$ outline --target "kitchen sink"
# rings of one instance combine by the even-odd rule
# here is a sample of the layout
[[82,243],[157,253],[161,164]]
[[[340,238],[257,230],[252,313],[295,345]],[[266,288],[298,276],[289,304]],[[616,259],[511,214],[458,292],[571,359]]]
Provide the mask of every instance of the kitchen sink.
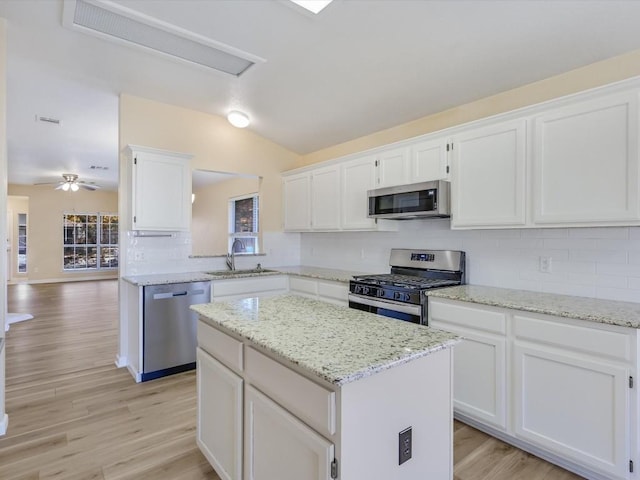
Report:
[[233,278],[246,276],[267,275],[280,274],[277,270],[266,269],[262,268],[263,269],[246,269],[228,270],[224,270],[205,272],[205,273],[214,277],[221,278]]

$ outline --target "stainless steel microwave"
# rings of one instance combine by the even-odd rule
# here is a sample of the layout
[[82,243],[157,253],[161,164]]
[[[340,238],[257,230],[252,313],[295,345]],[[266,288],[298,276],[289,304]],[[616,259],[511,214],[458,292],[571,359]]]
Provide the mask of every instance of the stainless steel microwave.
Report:
[[368,216],[372,218],[401,219],[423,218],[434,217],[442,218],[450,217],[450,184],[446,181],[440,180],[427,182],[369,190],[367,193],[368,197]]

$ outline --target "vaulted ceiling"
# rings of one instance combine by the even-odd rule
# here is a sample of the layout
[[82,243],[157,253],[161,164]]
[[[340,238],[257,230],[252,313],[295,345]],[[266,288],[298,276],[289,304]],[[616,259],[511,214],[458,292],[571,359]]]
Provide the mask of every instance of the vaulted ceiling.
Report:
[[[534,1],[336,0],[318,15],[308,14],[286,0],[121,0],[109,2],[264,59],[237,77],[90,36],[62,26],[63,0],[0,0],[0,16],[8,20],[8,150],[10,183],[30,183],[59,179],[62,173],[78,173],[81,179],[113,188],[117,185],[118,95],[122,92],[222,116],[232,109],[244,110],[252,119],[249,129],[297,153],[308,153],[613,56],[640,48],[640,1]],[[35,120],[37,115],[61,119],[61,126]]]

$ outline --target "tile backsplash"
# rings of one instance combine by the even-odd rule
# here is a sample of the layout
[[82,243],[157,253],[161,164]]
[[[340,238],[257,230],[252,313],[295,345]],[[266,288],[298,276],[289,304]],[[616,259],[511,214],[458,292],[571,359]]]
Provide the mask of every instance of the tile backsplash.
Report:
[[[451,230],[449,219],[401,221],[397,232],[362,232],[302,233],[264,232],[263,237],[263,256],[236,257],[237,268],[254,268],[258,262],[265,267],[303,265],[355,271],[380,273],[389,271],[389,253],[391,248],[411,248],[464,250],[467,254],[467,283],[474,284],[636,302],[640,302],[640,227],[476,230]],[[135,237],[131,231],[126,233],[126,262],[122,275],[218,270],[226,268],[224,257],[190,258],[191,238],[189,233],[174,233],[166,237]],[[541,272],[541,257],[550,261],[550,272]]]
[[[204,258],[190,258],[192,249],[190,232],[175,232],[153,236],[136,236],[133,231],[127,231],[123,248],[126,248],[126,260],[121,267],[121,276],[142,275],[160,273],[173,273],[203,271],[223,270],[227,268],[224,255]],[[262,248],[265,255],[255,256],[236,255],[236,268],[254,268],[259,262],[263,267],[274,266],[291,266],[300,264],[300,234],[275,232],[264,232],[262,238]]]
[[[467,254],[467,283],[474,284],[618,300],[640,302],[640,227],[564,228],[554,229],[450,230],[449,219],[401,221],[398,232],[305,233],[301,235],[301,264],[313,266],[382,273],[388,271],[389,252],[391,248],[414,248],[464,250]],[[550,271],[542,272],[543,260],[550,264]]]

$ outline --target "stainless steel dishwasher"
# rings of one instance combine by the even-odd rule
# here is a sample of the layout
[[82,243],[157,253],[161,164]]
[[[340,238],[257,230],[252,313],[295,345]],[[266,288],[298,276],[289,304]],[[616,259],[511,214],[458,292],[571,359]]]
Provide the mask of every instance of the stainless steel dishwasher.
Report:
[[197,314],[189,309],[190,305],[210,302],[211,294],[211,281],[144,286],[143,331],[143,360],[141,381],[146,381],[195,368],[196,356],[196,336]]

